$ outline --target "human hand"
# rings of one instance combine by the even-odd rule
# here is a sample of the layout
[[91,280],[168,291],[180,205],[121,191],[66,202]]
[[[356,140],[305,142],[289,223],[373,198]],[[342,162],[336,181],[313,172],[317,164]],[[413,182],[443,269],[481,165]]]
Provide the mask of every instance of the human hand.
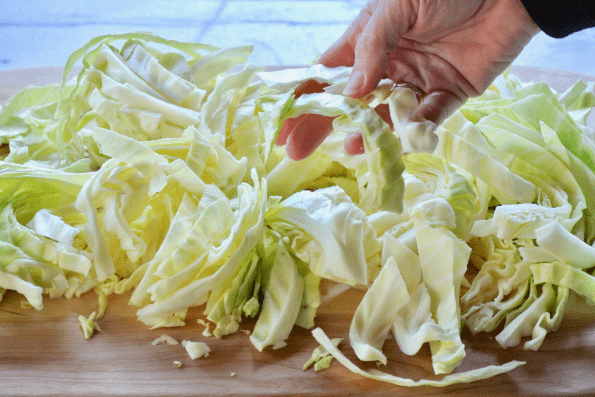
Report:
[[[389,78],[396,83],[404,83],[414,86],[423,93],[423,100],[417,112],[418,116],[439,124],[465,102],[469,97],[478,96],[508,67],[530,40],[539,30],[519,0],[371,0],[360,13],[345,32],[320,58],[319,63],[330,67],[354,66],[343,94],[356,98],[363,97],[371,92],[383,78]],[[288,156],[296,161],[307,157],[320,145],[332,129],[332,118],[315,115],[304,115],[294,119],[287,119],[276,142],[285,145]],[[345,149],[350,154],[363,153],[360,136],[352,135],[346,138]],[[322,86],[312,81],[296,89],[296,96],[321,90]],[[387,109],[376,109],[383,115]]]

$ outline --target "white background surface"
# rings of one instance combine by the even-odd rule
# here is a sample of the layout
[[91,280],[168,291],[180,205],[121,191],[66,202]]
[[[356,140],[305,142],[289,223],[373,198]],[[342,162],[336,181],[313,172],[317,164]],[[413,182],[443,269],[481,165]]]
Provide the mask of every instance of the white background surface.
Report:
[[[252,44],[256,47],[249,62],[258,65],[285,65],[308,64],[338,38],[365,4],[365,0],[139,0],[132,1],[113,0],[0,0],[0,70],[40,66],[63,66],[69,54],[97,35],[138,31],[149,31],[168,39],[198,42],[224,47]],[[595,75],[595,29],[589,29],[562,39],[552,39],[541,33],[536,36],[513,64],[543,67]]]

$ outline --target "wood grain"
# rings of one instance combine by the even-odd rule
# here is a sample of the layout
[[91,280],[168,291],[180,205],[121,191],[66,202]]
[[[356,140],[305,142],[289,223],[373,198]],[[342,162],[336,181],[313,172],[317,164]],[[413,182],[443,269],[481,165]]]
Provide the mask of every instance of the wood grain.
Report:
[[[102,330],[89,340],[84,339],[77,320],[79,314],[87,315],[97,308],[97,297],[92,291],[79,299],[45,299],[45,310],[22,309],[20,295],[8,291],[0,305],[0,396],[229,396],[233,395],[254,396],[290,395],[301,396],[562,396],[595,395],[595,377],[591,374],[595,364],[595,310],[586,306],[574,296],[560,330],[548,336],[539,351],[525,351],[520,347],[504,350],[493,340],[493,334],[472,336],[467,332],[463,333],[467,356],[456,373],[492,364],[502,364],[512,360],[526,361],[526,365],[488,380],[442,388],[403,388],[369,380],[353,374],[336,362],[326,371],[301,370],[317,344],[309,331],[296,327],[290,337],[288,346],[280,350],[259,352],[252,346],[247,335],[241,332],[221,339],[203,337],[203,325],[197,324],[196,319],[203,318],[201,308],[190,309],[185,327],[151,330],[136,319],[135,308],[127,304],[128,294],[110,296],[107,314],[98,322]],[[363,292],[326,282],[322,286],[325,297],[315,322],[331,337],[347,337],[352,314],[362,296]],[[385,343],[389,364],[381,370],[403,377],[440,379],[432,373],[429,348],[425,347],[414,357],[407,356],[400,352],[392,339]],[[60,68],[37,68],[0,72],[0,97],[3,101],[26,84],[46,84],[59,81]],[[181,341],[185,339],[206,342],[213,351],[208,358],[191,360],[182,346],[151,345],[152,341],[165,333]],[[568,86],[575,79],[560,72],[525,68],[523,79],[555,73],[558,83]],[[351,359],[356,357],[345,343],[340,349]],[[250,330],[255,322],[245,319],[240,328]],[[183,367],[175,368],[173,361],[182,361]],[[372,368],[375,364],[360,364],[362,368]]]

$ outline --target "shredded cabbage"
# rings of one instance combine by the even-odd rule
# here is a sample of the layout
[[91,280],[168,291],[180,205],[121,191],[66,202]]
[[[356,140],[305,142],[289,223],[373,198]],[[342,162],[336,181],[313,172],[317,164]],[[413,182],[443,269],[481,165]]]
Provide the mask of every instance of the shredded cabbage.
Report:
[[[96,37],[71,55],[66,64],[62,85],[25,88],[0,109],[0,141],[8,150],[0,162],[0,291],[13,290],[23,295],[32,307],[42,310],[44,296],[73,298],[95,288],[99,302],[99,311],[79,319],[87,338],[98,328],[110,294],[129,291],[140,321],[154,328],[184,325],[188,309],[201,304],[217,338],[243,330],[258,351],[290,345],[292,327],[314,328],[321,299],[321,278],[367,290],[351,321],[349,344],[360,361],[388,362],[382,347],[390,332],[403,353],[414,356],[428,342],[435,374],[449,374],[437,381],[403,379],[375,370],[363,371],[337,349],[338,339],[329,340],[320,328],[312,332],[321,345],[312,355],[316,370],[328,367],[333,357],[357,374],[402,386],[441,386],[483,379],[512,370],[523,363],[514,362],[453,374],[466,355],[461,333],[464,326],[474,333],[500,331],[494,338],[504,348],[521,344],[536,351],[548,334],[560,326],[571,291],[595,305],[595,132],[585,124],[595,100],[593,85],[580,82],[559,94],[542,83],[522,83],[506,72],[481,96],[470,100],[439,127],[414,116],[418,101],[413,91],[383,81],[365,101],[341,96],[351,69],[316,66],[270,72],[245,64],[252,47],[220,49],[207,45],[166,40],[145,32]],[[333,132],[309,158],[295,163],[274,142],[285,120],[308,113],[333,117]],[[343,138],[354,130],[363,134],[365,154],[353,157],[343,152]],[[323,92],[294,97],[297,86],[312,79],[328,85]],[[206,344],[183,341],[192,359],[209,354]],[[389,106],[393,129],[372,109],[381,103]],[[239,329],[244,317],[257,317],[253,331]],[[73,80],[65,79],[80,59],[83,69]],[[174,343],[164,336],[153,343]]]

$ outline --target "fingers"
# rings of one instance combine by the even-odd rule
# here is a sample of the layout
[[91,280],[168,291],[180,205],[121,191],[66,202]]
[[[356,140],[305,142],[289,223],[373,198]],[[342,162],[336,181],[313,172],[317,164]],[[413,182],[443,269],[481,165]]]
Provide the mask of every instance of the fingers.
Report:
[[[385,77],[391,54],[396,50],[401,37],[415,21],[415,14],[412,10],[411,1],[403,0],[371,0],[364,8],[342,36],[321,56],[319,63],[330,67],[345,66],[353,66],[353,70],[343,94],[356,98],[367,95],[376,87],[381,79]],[[313,115],[305,115],[285,122],[276,141],[280,145],[285,144],[287,155],[294,160],[300,160],[310,155],[324,140],[332,130],[332,118]],[[360,144],[361,135],[346,138],[345,148],[348,153],[363,153],[363,140]],[[296,97],[307,91],[303,85],[296,92]],[[311,92],[321,91],[321,87],[314,87]],[[385,109],[380,109],[379,114]]]
[[363,136],[359,133],[350,133],[345,136],[344,142],[344,149],[347,154],[352,155],[357,155],[362,154],[366,151],[364,149]]
[[401,36],[408,28],[409,16],[398,13],[399,8],[408,9],[401,4],[411,2],[407,1],[383,0],[371,0],[362,10],[345,32],[320,58],[319,63],[330,67],[345,66],[353,66],[353,70],[347,85],[343,93],[354,98],[365,96],[376,87],[379,81],[385,76],[390,54],[394,52]]
[[[437,91],[424,97],[420,106],[417,111],[417,116],[433,122],[438,125],[451,115],[463,104],[463,100],[453,94],[442,91]],[[347,154],[352,155],[364,154],[363,136],[358,133],[351,133],[346,136],[344,142],[344,149]],[[388,123],[392,126],[392,122],[390,118],[388,107],[384,105],[378,105],[375,109],[378,114]]]
[[[365,152],[363,140],[363,136],[359,133],[350,133],[345,136],[344,142],[344,149],[347,154],[351,155],[355,155],[364,154]],[[389,106],[385,104],[381,104],[373,108],[376,112],[384,121],[390,125],[391,129],[393,128],[393,123],[390,114]]]
[[[286,120],[277,140],[277,144],[286,144],[286,153],[292,159],[297,161],[308,157],[326,138],[332,130],[332,122],[333,118],[310,114],[306,114],[296,118]],[[417,112],[417,116],[433,122],[438,125],[455,112],[464,102],[460,97],[445,91],[438,91],[425,96]],[[356,155],[364,153],[363,139],[360,133],[347,134],[344,143],[344,149],[347,154]],[[386,122],[392,125],[387,105],[379,105],[374,109]]]
[[367,95],[374,89],[385,75],[389,64],[390,57],[397,49],[402,35],[407,32],[415,19],[415,14],[412,9],[409,1],[394,1],[385,0],[379,1],[373,13],[358,39],[355,48],[355,59],[352,72],[344,91],[344,94],[355,98]]
[[277,137],[275,144],[281,146],[285,145],[288,137],[295,129],[300,122],[300,119],[307,115],[303,115],[296,118],[290,118],[285,120]]
[[[280,146],[285,145],[288,137],[295,129],[296,131],[297,126],[304,123],[304,119],[307,119],[307,115],[303,115],[296,118],[290,118],[285,120],[276,140],[275,143]],[[296,98],[304,94],[308,94],[318,92],[323,92],[324,87],[328,86],[328,84],[319,83],[313,80],[311,80],[302,84],[296,88],[295,93]],[[332,123],[332,118],[330,118],[330,119]]]
[[349,66],[353,66],[355,59],[354,49],[347,40],[346,34],[344,34],[323,53],[317,63],[330,67]]
[[380,0],[371,0],[364,7],[339,39],[334,43],[323,53],[318,62],[319,63],[329,67],[349,66],[353,66],[355,61],[355,47],[362,32],[367,25]]
[[433,122],[438,125],[455,112],[464,102],[461,98],[451,93],[443,91],[436,91],[426,96],[423,100],[417,112],[417,116]]
[[[332,118],[310,114],[306,114],[293,119],[287,119],[277,140],[277,144],[286,144],[286,153],[292,159],[297,161],[308,157],[326,138],[332,130]],[[463,103],[461,99],[453,94],[441,90],[427,95],[423,100],[417,112],[417,116],[433,122],[438,125],[455,112]],[[345,152],[350,155],[364,154],[363,136],[358,133],[352,133],[345,136],[344,147]],[[379,105],[374,110],[392,127],[389,111],[387,105]]]
[[309,156],[326,138],[332,130],[332,124],[333,118],[312,114],[305,114],[295,119],[297,121],[293,129],[286,138],[286,153],[292,160],[299,161]]

